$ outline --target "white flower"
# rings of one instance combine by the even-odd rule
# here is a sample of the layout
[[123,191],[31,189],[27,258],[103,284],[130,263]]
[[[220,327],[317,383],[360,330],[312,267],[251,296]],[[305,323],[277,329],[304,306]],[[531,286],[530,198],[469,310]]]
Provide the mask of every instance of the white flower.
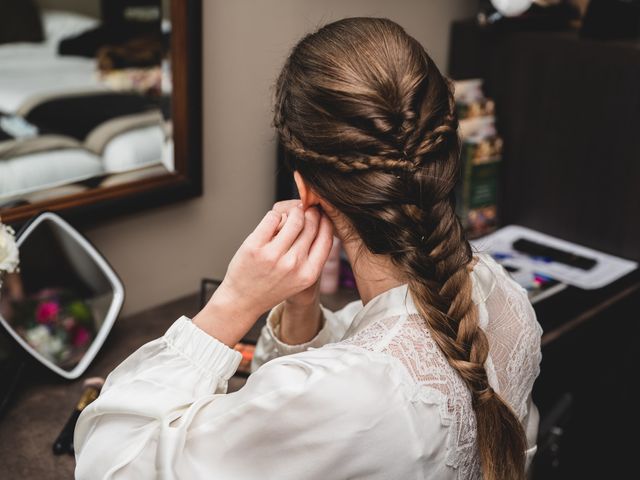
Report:
[[36,326],[27,330],[25,336],[29,344],[36,349],[40,351],[44,349],[41,347],[45,344],[48,339],[49,335],[49,331],[45,326],[41,325],[36,325]]
[[19,263],[19,254],[15,239],[14,230],[10,227],[1,223],[0,224],[0,275],[4,272],[11,273],[15,271]]
[[55,361],[56,359],[65,347],[64,342],[59,337],[51,335],[47,327],[43,325],[38,325],[27,330],[25,336],[29,344],[36,350],[51,361]]

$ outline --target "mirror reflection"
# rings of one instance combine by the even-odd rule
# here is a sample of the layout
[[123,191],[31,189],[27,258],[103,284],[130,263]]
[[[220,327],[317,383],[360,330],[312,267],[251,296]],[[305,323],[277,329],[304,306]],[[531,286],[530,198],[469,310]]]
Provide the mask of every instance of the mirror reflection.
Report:
[[110,328],[115,309],[119,310],[121,303],[120,293],[115,290],[112,281],[92,252],[83,247],[76,236],[77,232],[70,230],[47,214],[46,218],[26,230],[19,242],[21,262],[20,271],[6,276],[0,290],[0,320],[9,331],[20,337],[35,356],[69,373],[81,362],[96,339],[102,340],[106,333],[100,334],[103,327]]
[[3,0],[0,5],[0,211],[8,208],[169,173],[174,171],[171,117],[170,19],[168,0]]

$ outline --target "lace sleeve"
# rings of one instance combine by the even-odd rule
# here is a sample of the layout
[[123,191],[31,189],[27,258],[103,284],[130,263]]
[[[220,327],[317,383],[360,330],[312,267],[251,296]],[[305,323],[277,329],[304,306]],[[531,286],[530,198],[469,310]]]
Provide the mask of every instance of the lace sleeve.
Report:
[[535,380],[540,373],[542,328],[537,320],[536,314],[529,300],[525,289],[513,280],[502,266],[491,260],[485,263],[495,277],[494,287],[484,303],[488,320],[483,328],[487,335],[490,346],[490,358],[497,383],[496,391],[509,403],[521,420],[528,414],[528,399]]
[[342,338],[349,326],[356,312],[362,308],[362,302],[358,300],[348,304],[340,310],[333,312],[320,304],[323,316],[321,329],[315,337],[309,341],[299,345],[290,345],[280,340],[279,335],[279,328],[282,316],[283,302],[271,310],[267,318],[266,324],[263,328],[255,351],[251,366],[252,373],[258,369],[261,365],[274,358],[304,351],[310,348],[317,348],[336,341]]

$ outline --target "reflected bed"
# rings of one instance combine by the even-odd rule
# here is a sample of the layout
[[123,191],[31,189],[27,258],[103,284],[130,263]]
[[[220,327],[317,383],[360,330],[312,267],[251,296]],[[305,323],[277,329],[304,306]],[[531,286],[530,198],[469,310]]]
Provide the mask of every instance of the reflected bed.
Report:
[[[167,91],[154,98],[155,104],[142,102],[109,116],[99,102],[119,95],[133,97],[131,90],[117,90],[97,71],[95,58],[58,55],[58,46],[61,40],[96,27],[98,20],[80,14],[60,11],[44,10],[41,15],[45,41],[38,43],[8,43],[0,45],[0,177],[0,205],[14,200],[29,201],[29,194],[93,178],[100,178],[141,169],[157,170],[157,166],[164,164],[166,170],[173,171],[172,148]],[[92,127],[80,132],[68,128],[66,120]],[[78,97],[82,97],[86,110],[73,109]],[[91,101],[97,108],[91,112]],[[171,83],[162,79],[163,85]]]

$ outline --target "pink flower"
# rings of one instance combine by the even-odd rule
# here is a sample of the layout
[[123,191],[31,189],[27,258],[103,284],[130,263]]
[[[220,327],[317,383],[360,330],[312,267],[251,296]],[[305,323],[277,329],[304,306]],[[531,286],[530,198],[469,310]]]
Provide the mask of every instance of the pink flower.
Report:
[[44,302],[39,305],[36,312],[36,318],[39,323],[44,324],[48,324],[52,322],[58,314],[60,310],[59,306],[56,302],[48,301],[49,302]]
[[72,340],[72,345],[76,347],[82,346],[87,343],[90,339],[90,334],[88,330],[82,326],[78,326],[75,330]]

